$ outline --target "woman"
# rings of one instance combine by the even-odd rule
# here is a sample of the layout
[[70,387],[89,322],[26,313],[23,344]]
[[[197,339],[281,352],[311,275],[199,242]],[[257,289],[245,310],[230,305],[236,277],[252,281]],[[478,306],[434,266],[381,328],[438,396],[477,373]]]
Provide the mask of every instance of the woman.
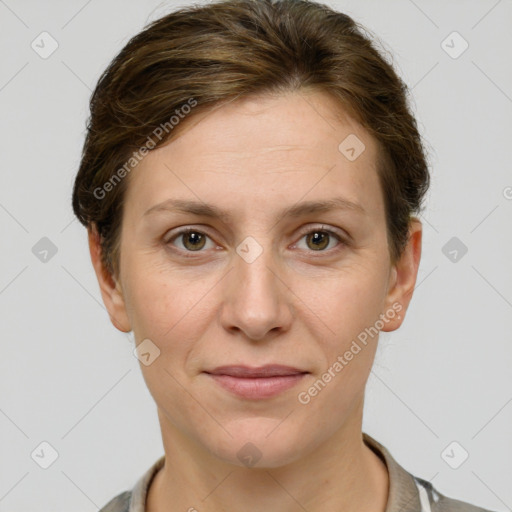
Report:
[[139,480],[133,489],[113,498],[101,511],[134,512],[250,510],[255,511],[475,511],[483,509],[443,496],[425,481],[411,475],[395,461],[385,447],[362,431],[364,390],[375,355],[379,332],[399,329],[414,291],[421,252],[422,227],[418,217],[429,182],[428,164],[414,118],[408,109],[405,85],[351,18],[320,4],[298,0],[234,0],[181,9],[152,23],[125,46],[101,77],[91,100],[91,118],[73,194],[74,213],[88,229],[91,256],[106,308],[116,329],[133,333],[144,379],[157,407],[165,453]]

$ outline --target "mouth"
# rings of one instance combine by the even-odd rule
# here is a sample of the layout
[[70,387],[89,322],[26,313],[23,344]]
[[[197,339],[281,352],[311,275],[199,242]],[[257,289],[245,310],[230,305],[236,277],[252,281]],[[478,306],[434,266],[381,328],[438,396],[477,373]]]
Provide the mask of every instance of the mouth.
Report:
[[246,399],[258,400],[273,397],[297,385],[309,372],[293,367],[281,365],[268,365],[260,367],[239,366],[226,366],[218,367],[212,370],[204,372],[224,389],[237,396]]

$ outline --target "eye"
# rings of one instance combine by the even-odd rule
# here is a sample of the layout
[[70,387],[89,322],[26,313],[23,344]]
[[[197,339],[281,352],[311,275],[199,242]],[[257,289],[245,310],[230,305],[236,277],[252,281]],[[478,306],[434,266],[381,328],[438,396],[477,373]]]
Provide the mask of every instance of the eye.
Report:
[[[217,247],[206,233],[194,228],[189,227],[179,231],[165,241],[165,245],[171,245],[178,248],[180,252],[185,253],[202,252],[203,249],[213,248]],[[301,240],[306,238],[306,250],[317,252],[331,252],[326,250],[334,239],[338,242],[337,246],[342,246],[334,249],[337,250],[347,244],[342,236],[333,230],[325,228],[325,225],[318,228],[309,229],[301,233]],[[181,247],[175,245],[177,241],[181,242]],[[191,255],[186,255],[186,257],[194,257]],[[207,246],[210,240],[210,247]],[[294,247],[299,246],[297,243]]]
[[301,240],[305,238],[307,247],[307,249],[317,252],[328,252],[325,250],[329,245],[333,238],[338,241],[338,245],[344,245],[345,243],[341,235],[338,234],[334,231],[321,226],[320,228],[309,229],[308,231],[303,232]]
[[183,242],[181,249],[186,252],[200,252],[206,245],[207,239],[211,240],[209,236],[202,232],[196,229],[192,228],[187,228],[179,231],[165,242],[167,244],[173,245],[175,240]]

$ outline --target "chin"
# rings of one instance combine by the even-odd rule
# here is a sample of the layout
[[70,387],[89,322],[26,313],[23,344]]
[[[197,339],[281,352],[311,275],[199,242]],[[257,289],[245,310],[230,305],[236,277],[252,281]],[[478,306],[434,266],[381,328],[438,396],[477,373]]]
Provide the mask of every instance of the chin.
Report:
[[227,463],[241,467],[261,469],[281,467],[291,463],[300,458],[305,448],[303,444],[305,440],[304,432],[300,433],[291,428],[293,424],[285,425],[286,421],[265,417],[255,417],[224,424],[226,429],[232,437],[227,434],[213,443],[211,438],[203,441],[209,451],[216,457]]

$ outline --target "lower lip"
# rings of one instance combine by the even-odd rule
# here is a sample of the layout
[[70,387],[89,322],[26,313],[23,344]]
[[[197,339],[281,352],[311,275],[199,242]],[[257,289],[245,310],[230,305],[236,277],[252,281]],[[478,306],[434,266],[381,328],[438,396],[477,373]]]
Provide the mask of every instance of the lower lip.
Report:
[[225,375],[221,375],[207,374],[211,377],[222,387],[240,397],[247,399],[263,399],[272,397],[289,389],[298,384],[306,374],[298,374],[282,376],[255,378],[243,378]]

